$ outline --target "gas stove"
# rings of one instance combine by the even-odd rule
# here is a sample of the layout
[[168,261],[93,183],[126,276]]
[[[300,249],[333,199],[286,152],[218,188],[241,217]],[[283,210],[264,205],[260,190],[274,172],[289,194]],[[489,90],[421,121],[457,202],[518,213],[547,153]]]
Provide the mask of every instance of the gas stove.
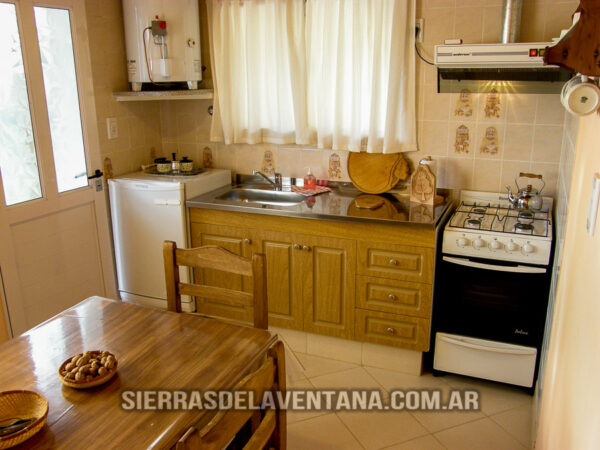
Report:
[[462,191],[460,203],[445,228],[443,240],[443,253],[540,265],[548,265],[550,260],[552,237],[552,198],[544,197],[542,207],[539,211],[519,210],[514,208],[505,194],[488,193],[471,191]]

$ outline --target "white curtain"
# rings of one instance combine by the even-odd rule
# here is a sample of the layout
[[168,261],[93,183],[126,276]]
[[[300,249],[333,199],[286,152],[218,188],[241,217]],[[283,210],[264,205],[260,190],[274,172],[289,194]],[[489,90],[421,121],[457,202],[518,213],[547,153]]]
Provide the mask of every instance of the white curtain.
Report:
[[355,151],[365,150],[372,153],[392,153],[417,150],[415,107],[415,55],[414,48],[415,0],[308,0],[306,16],[307,90],[308,125],[311,142],[319,147]]
[[207,0],[212,64],[215,91],[214,112],[211,130],[211,140],[232,143],[242,143],[255,144],[263,142],[282,144],[297,143],[296,130],[305,129],[305,93],[304,0]]
[[214,74],[215,96],[211,140],[229,143],[268,143],[310,145],[328,149],[390,153],[416,150],[414,25],[415,21],[415,0],[307,0],[306,7],[304,0],[207,0],[212,64]]

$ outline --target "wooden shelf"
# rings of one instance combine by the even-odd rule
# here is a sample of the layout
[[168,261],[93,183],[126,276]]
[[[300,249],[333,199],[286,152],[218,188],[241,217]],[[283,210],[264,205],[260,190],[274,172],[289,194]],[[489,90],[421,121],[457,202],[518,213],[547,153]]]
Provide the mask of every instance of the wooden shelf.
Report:
[[213,89],[199,89],[197,90],[187,90],[165,91],[145,91],[135,92],[131,91],[119,92],[115,92],[112,94],[115,99],[120,102],[133,101],[155,101],[178,100],[198,100],[213,99]]

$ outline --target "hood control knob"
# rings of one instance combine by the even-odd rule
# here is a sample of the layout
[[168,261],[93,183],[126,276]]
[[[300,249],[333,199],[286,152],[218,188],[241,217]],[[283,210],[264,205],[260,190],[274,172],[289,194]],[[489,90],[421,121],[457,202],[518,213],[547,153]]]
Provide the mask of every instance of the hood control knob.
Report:
[[478,238],[473,242],[473,246],[477,248],[480,248],[484,246],[485,245],[485,241],[480,238]]

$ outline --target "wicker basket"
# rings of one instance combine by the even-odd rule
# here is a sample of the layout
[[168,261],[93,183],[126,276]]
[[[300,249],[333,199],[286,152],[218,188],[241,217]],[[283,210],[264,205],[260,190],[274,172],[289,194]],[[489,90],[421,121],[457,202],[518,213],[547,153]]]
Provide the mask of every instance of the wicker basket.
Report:
[[0,421],[7,420],[12,418],[19,419],[36,418],[36,420],[23,429],[15,433],[0,437],[0,449],[6,449],[17,445],[27,440],[41,430],[45,423],[47,418],[49,407],[47,400],[42,396],[36,392],[23,390],[14,390],[10,391],[0,392]]
[[[65,366],[70,362],[73,357],[71,357],[64,361],[59,368],[58,373],[59,378],[62,384],[69,387],[76,389],[85,389],[94,387],[98,386],[107,382],[114,377],[117,371],[118,366],[118,362],[115,356],[115,366],[111,369],[103,376],[98,376],[93,379],[89,381],[80,381],[70,380],[63,377],[61,373]],[[92,355],[96,355],[103,352],[100,350],[91,351]],[[112,353],[110,354],[114,357]]]

